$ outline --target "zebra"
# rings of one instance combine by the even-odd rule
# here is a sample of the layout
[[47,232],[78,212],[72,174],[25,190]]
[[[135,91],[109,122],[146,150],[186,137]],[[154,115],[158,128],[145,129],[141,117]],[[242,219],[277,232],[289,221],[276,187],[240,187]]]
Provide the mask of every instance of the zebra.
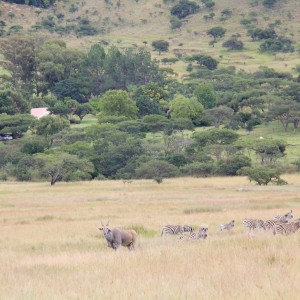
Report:
[[292,210],[289,211],[289,212],[284,215],[278,215],[274,216],[274,218],[272,219],[279,221],[283,223],[288,223],[293,217]]
[[296,232],[300,227],[300,219],[298,219],[291,223],[282,223],[276,224],[273,228],[273,233],[274,235],[278,234],[285,235],[289,235]]
[[245,230],[245,231],[248,235],[250,237],[251,232],[253,232],[255,228],[260,229],[264,229],[265,231],[265,225],[263,220],[255,219],[244,219],[242,223],[243,223]]
[[232,221],[226,224],[221,224],[220,227],[220,231],[222,231],[226,229],[226,230],[230,230],[234,227],[235,223],[235,222],[233,219]]
[[182,225],[165,225],[162,230],[161,235],[161,236],[169,234],[170,235],[180,235],[182,236],[184,232],[188,232],[192,233],[193,232],[193,228],[190,226],[186,225],[180,226]]
[[206,239],[208,235],[208,228],[204,228],[204,227],[199,229],[198,233],[192,232],[191,232],[189,236],[184,237],[182,234],[179,239],[181,240],[185,239],[184,240],[190,239],[197,240],[202,239],[200,238]]
[[268,230],[273,229],[275,225],[284,223],[286,223],[279,220],[277,220],[271,219],[273,220],[268,220],[264,222],[265,229]]

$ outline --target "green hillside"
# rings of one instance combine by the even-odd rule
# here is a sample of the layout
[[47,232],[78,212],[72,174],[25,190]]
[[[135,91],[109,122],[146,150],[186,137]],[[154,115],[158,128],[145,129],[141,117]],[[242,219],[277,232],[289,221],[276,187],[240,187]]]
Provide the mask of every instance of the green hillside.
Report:
[[[77,1],[58,1],[55,6],[47,9],[42,9],[30,6],[13,4],[2,1],[1,5],[2,9],[1,19],[6,23],[4,30],[12,34],[16,31],[21,32],[34,32],[61,37],[72,47],[77,47],[88,50],[91,45],[99,41],[103,46],[116,45],[120,48],[135,47],[143,47],[152,52],[151,42],[155,40],[162,39],[169,42],[169,51],[160,55],[153,51],[153,55],[160,58],[199,53],[211,55],[219,61],[221,66],[234,66],[238,69],[243,69],[250,72],[256,70],[261,64],[277,69],[291,71],[300,62],[299,55],[300,16],[299,9],[299,4],[297,0],[277,1],[273,7],[266,7],[262,5],[263,1],[247,0],[214,0],[215,6],[209,11],[202,2],[196,1],[200,8],[198,12],[182,19],[182,28],[172,31],[170,24],[171,15],[170,10],[178,2],[157,0],[113,0],[97,1],[93,0]],[[268,28],[273,27],[278,35],[282,35],[293,40],[295,51],[291,53],[260,53],[259,48],[260,41],[253,41],[247,34],[248,28]],[[233,35],[237,35],[244,44],[244,51],[229,51],[221,44]],[[207,30],[216,26],[220,26],[226,29],[225,36],[213,46],[208,43],[213,39],[207,35]],[[86,22],[99,33],[88,37],[80,31],[75,32],[71,29],[79,26]],[[171,67],[180,74],[185,73],[186,63],[179,61]],[[215,15],[212,19],[208,17],[211,13]],[[226,18],[222,17],[226,11]]]

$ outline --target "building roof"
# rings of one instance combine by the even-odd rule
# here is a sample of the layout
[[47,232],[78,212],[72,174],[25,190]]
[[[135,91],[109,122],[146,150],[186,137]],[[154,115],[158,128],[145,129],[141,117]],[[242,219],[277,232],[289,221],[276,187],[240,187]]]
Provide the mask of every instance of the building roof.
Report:
[[35,117],[39,119],[50,114],[50,112],[47,107],[44,107],[40,108],[32,108],[30,114]]

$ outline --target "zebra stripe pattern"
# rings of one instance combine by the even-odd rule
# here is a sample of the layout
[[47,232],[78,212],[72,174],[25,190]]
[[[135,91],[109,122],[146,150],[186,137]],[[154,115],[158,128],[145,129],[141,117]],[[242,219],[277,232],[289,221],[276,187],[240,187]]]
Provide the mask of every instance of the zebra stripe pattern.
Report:
[[198,232],[198,233],[191,232],[189,236],[188,237],[180,236],[180,240],[185,240],[190,239],[197,240],[202,239],[200,238],[206,239],[208,234],[207,231],[208,233],[208,228],[200,228]]
[[245,231],[248,235],[250,238],[250,233],[254,231],[254,229],[265,229],[264,221],[259,219],[244,219],[243,222],[243,226],[244,224]]
[[273,229],[273,233],[274,235],[278,234],[283,235],[289,235],[295,233],[300,227],[300,219],[298,219],[294,222],[290,223],[280,223],[275,225]]
[[226,224],[221,224],[220,227],[220,231],[226,230],[230,230],[234,227],[235,223],[235,222],[233,219],[232,221]]
[[286,222],[278,221],[280,220],[276,220],[272,219],[274,220],[268,220],[264,222],[265,229],[268,230],[273,229],[275,225],[283,223],[287,223]]
[[284,215],[280,215],[274,216],[274,218],[272,219],[279,221],[283,223],[288,223],[293,217],[292,210],[290,211]]
[[190,226],[186,225],[180,226],[182,225],[165,225],[162,230],[161,235],[161,236],[166,235],[183,235],[184,232],[188,232],[192,233],[193,232],[193,228]]

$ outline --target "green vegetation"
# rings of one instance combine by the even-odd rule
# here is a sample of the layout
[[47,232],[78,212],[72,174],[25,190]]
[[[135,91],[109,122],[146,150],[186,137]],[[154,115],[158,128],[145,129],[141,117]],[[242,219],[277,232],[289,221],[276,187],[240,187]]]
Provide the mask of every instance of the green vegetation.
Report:
[[[54,15],[42,8],[34,13],[37,20],[36,34],[32,35],[28,26],[14,23],[19,17],[14,13],[0,23],[4,31],[0,40],[3,72],[0,85],[0,158],[1,178],[28,181],[48,180],[52,183],[71,180],[152,178],[159,184],[167,177],[184,175],[193,176],[237,175],[246,168],[253,170],[259,167],[282,172],[297,171],[299,157],[293,147],[298,147],[297,135],[300,120],[299,109],[300,89],[298,63],[294,62],[293,69],[272,68],[267,65],[274,54],[295,58],[297,34],[282,28],[283,22],[279,19],[272,21],[248,3],[241,2],[240,6],[249,8],[249,14],[237,14],[240,8],[205,0],[198,4],[188,1],[155,3],[156,14],[150,8],[149,16],[142,19],[141,31],[155,18],[161,18],[161,30],[168,29],[167,33],[159,37],[154,29],[151,38],[145,36],[140,43],[128,40],[128,36],[114,35],[118,26],[122,27],[125,33],[128,25],[122,15],[130,4],[126,2],[117,4],[105,0],[103,12],[110,11],[109,17],[87,8],[83,16],[81,6],[74,3],[56,3]],[[47,107],[51,115],[36,120],[29,115],[29,109]],[[263,57],[265,64],[256,69],[246,70],[248,55],[255,59]],[[277,121],[281,123],[269,137],[258,133]],[[264,11],[270,13],[277,8],[279,3],[267,4],[261,1],[256,3],[258,8],[265,6]],[[39,32],[38,26],[53,33],[59,29],[61,38],[53,38]],[[203,25],[204,36],[199,37],[199,32],[189,26],[199,22]],[[75,34],[85,47],[80,47],[69,39],[69,34]],[[232,25],[243,23],[244,28],[239,32],[234,32]],[[192,43],[183,38],[187,32],[198,50],[192,48]],[[243,66],[237,62],[232,67],[231,60],[239,57],[243,62]],[[95,39],[101,31],[103,39]],[[113,18],[118,10],[118,20]],[[12,26],[6,32],[7,23]],[[145,5],[137,1],[136,6]],[[201,40],[203,48],[197,46]],[[56,170],[50,170],[51,163]],[[224,38],[222,45],[217,42]],[[223,24],[215,23],[214,19]]]

